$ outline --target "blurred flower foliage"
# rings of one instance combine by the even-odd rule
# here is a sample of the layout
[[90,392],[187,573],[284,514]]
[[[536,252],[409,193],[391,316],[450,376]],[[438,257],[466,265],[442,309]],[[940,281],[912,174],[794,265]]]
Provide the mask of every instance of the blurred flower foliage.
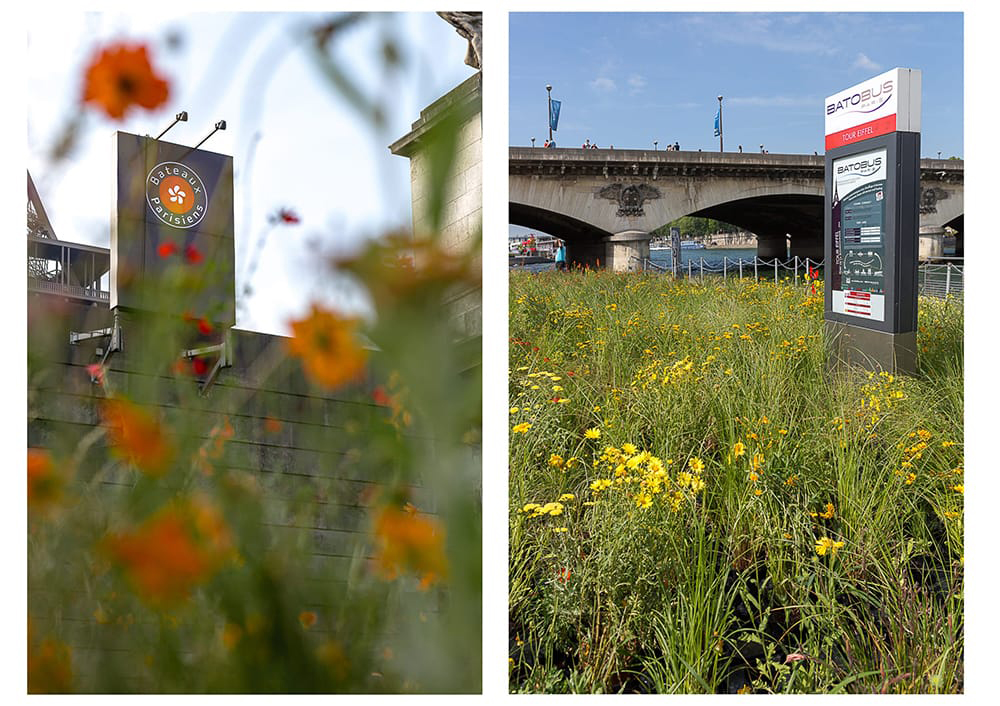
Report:
[[[122,317],[124,348],[97,364],[100,342],[70,347],[68,332],[111,326],[108,310],[83,311],[56,297],[29,300],[28,381],[28,692],[291,693],[354,692],[476,692],[481,690],[481,511],[478,443],[481,421],[481,340],[459,332],[445,310],[449,291],[479,284],[478,239],[472,252],[452,253],[435,234],[375,239],[349,258],[326,259],[330,277],[348,275],[369,293],[374,315],[362,321],[317,302],[305,317],[290,324],[295,336],[278,342],[258,334],[234,332],[236,363],[207,385],[218,354],[187,355],[183,352],[221,342],[227,334],[198,311],[181,318],[133,311]],[[86,106],[114,117],[133,107],[159,105],[171,95],[140,44],[101,47],[87,68]],[[380,127],[381,112],[336,66],[331,52],[339,31],[370,16],[345,15],[318,24],[304,39],[332,81],[319,90],[333,90]],[[143,283],[165,300],[179,295],[200,270],[201,258],[178,257],[180,250],[157,254],[166,268],[161,279]],[[438,130],[426,143],[438,164],[453,163],[454,137]],[[400,71],[403,55],[383,17],[385,71]],[[446,169],[426,185],[433,203],[445,204]],[[270,225],[295,226],[300,218],[288,207]],[[81,139],[80,116],[71,117],[64,138]]]

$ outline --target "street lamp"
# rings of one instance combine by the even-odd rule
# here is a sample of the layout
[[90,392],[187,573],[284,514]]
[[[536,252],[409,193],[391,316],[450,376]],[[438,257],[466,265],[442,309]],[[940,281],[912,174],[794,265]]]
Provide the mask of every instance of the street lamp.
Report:
[[655,140],[653,142],[654,147],[654,151],[658,150],[657,149],[658,142],[659,141]]
[[546,87],[548,98],[548,127],[549,141],[551,144],[552,138],[552,113],[551,94],[552,86],[548,83]]
[[532,148],[534,148],[535,144],[535,137],[530,137]]
[[722,106],[723,97],[721,94],[716,97],[719,103],[719,130],[720,148],[720,152],[723,152],[723,129]]

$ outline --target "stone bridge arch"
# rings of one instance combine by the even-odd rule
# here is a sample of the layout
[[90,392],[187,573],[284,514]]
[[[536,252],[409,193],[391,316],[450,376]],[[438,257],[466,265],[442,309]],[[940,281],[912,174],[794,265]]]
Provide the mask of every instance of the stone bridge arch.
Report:
[[[817,155],[768,155],[744,153],[666,152],[641,150],[607,150],[510,148],[510,222],[547,231],[566,240],[571,261],[593,265],[603,252],[605,264],[610,262],[627,241],[635,254],[648,253],[648,233],[683,216],[712,217],[744,228],[758,235],[758,255],[765,257],[792,255],[822,259],[823,223],[824,157]],[[942,238],[944,225],[962,226],[964,164],[957,160],[921,160],[921,254],[924,239]]]

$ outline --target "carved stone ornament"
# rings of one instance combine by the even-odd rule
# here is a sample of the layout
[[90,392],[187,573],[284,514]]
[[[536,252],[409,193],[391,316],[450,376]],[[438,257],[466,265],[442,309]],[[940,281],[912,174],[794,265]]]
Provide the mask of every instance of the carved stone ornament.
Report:
[[601,189],[598,193],[598,197],[618,202],[619,208],[616,214],[619,217],[639,217],[644,216],[643,204],[646,200],[662,198],[660,191],[656,188],[647,184],[631,185],[624,185],[620,183],[615,183]]
[[476,69],[482,69],[482,12],[436,12],[439,16],[454,27],[459,35],[468,40],[469,43],[465,63]]
[[919,211],[922,214],[937,213],[937,202],[949,198],[949,192],[938,187],[921,188]]

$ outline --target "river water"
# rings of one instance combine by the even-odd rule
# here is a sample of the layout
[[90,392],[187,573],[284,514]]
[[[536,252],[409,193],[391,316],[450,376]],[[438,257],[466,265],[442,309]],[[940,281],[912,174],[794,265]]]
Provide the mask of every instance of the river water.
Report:
[[[756,255],[756,248],[712,249],[681,249],[681,266],[686,270],[690,260],[692,268],[697,269],[703,258],[706,267],[722,267],[725,257],[732,266],[741,258],[752,267],[752,262]],[[672,263],[670,250],[652,250],[649,257],[653,263],[661,267],[670,268]],[[512,268],[532,272],[539,272],[554,269],[554,263],[541,263],[522,267]]]

